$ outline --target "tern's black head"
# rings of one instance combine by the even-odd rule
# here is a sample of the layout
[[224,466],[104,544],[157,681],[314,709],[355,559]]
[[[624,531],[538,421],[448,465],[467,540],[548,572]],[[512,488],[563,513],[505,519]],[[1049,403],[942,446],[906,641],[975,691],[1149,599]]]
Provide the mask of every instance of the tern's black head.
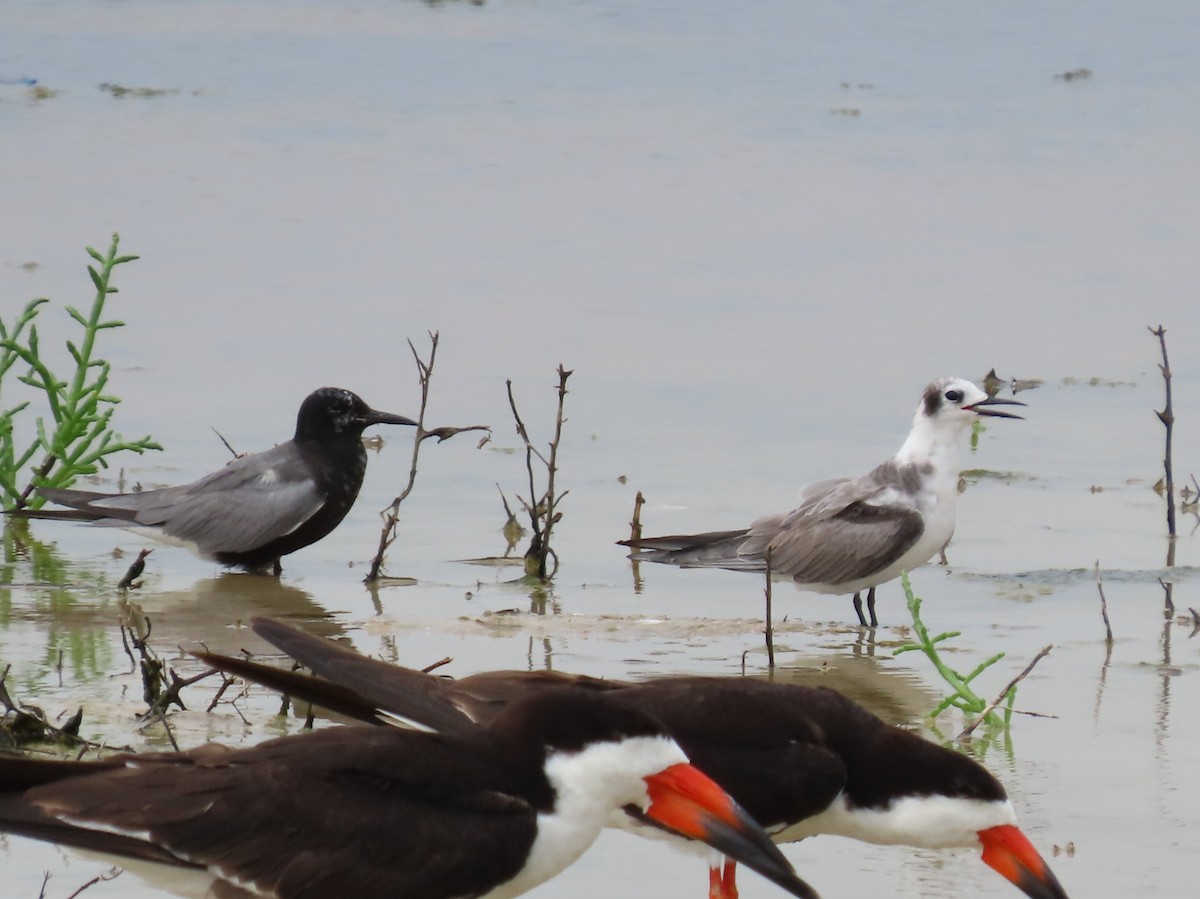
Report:
[[375,424],[389,424],[416,425],[416,422],[406,417],[374,410],[353,392],[341,388],[325,387],[312,392],[303,402],[299,410],[295,436],[297,440],[309,440],[345,434],[358,436],[368,426]]

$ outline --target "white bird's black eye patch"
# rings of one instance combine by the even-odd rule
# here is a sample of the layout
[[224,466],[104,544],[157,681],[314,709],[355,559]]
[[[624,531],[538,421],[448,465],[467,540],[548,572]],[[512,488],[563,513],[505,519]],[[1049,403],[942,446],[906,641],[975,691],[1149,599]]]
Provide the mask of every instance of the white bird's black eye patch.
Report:
[[949,402],[960,403],[964,398],[964,391],[957,389],[947,390],[945,397]]

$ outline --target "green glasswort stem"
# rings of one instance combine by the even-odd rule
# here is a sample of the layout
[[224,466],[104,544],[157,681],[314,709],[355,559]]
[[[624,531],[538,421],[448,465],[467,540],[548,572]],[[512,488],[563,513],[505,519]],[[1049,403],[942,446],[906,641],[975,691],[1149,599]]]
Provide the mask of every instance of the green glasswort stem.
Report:
[[[124,322],[103,319],[106,299],[118,289],[110,283],[114,267],[139,258],[132,255],[118,256],[119,235],[114,234],[106,256],[89,247],[86,251],[100,266],[87,266],[90,278],[97,291],[87,317],[69,305],[65,311],[82,327],[83,335],[78,347],[71,339],[65,342],[76,368],[69,382],[56,376],[42,356],[35,319],[46,298],[31,300],[9,330],[0,321],[0,382],[18,360],[28,365],[28,371],[17,379],[41,392],[49,409],[52,431],[48,430],[47,420],[40,417],[35,421],[36,439],[18,455],[13,436],[15,417],[29,406],[28,401],[0,413],[0,489],[6,506],[13,507],[27,504],[36,509],[43,501],[32,492],[35,486],[69,486],[79,475],[95,473],[99,467],[107,467],[106,457],[120,451],[142,452],[162,448],[148,436],[135,441],[126,441],[109,426],[119,398],[105,392],[110,371],[109,362],[94,357],[98,332],[124,326]],[[18,488],[18,477],[40,448],[44,455],[24,490]]]
[[[981,714],[989,703],[971,689],[970,684],[978,675],[1004,657],[1004,652],[997,653],[977,666],[965,676],[943,661],[937,648],[937,644],[960,635],[960,631],[947,631],[932,638],[920,616],[922,600],[913,592],[907,572],[901,574],[901,582],[913,622],[913,628],[918,640],[895,649],[894,656],[909,651],[920,651],[928,658],[944,681],[955,691],[946,697],[929,713],[928,717],[935,717],[950,707],[954,706],[974,715]],[[1011,710],[1016,690],[1010,690],[1007,699],[1007,710],[1003,718],[993,710],[988,713],[986,720],[989,725],[1008,728],[1011,718]]]

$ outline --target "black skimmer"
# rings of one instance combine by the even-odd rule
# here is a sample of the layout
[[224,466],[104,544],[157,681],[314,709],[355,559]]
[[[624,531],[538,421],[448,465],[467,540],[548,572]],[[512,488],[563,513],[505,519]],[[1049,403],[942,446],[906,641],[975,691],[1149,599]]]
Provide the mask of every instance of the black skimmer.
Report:
[[280,558],[326,537],[353,507],[364,478],[368,458],[361,441],[364,428],[377,424],[417,425],[412,419],[374,410],[350,390],[323,387],[309,395],[299,408],[294,438],[269,450],[235,459],[222,469],[190,484],[123,494],[107,494],[80,490],[40,488],[38,494],[71,510],[22,510],[15,514],[28,517],[91,522],[125,527],[161,541],[185,545],[203,558],[253,571],[280,570]]
[[993,407],[1000,405],[1025,405],[1018,401],[992,398],[969,380],[945,377],[928,385],[918,406],[911,431],[895,456],[859,478],[830,478],[802,488],[800,506],[790,512],[765,516],[743,529],[618,541],[633,550],[629,558],[688,567],[712,567],[749,571],[764,571],[769,550],[772,574],[791,578],[801,590],[830,594],[854,594],[854,604],[861,626],[868,626],[862,610],[861,591],[868,589],[869,627],[877,627],[874,587],[928,562],[944,548],[954,534],[959,476],[959,444],[980,416],[1021,418]]
[[347,896],[428,899],[516,896],[551,878],[576,860],[596,838],[610,816],[620,812],[713,847],[740,860],[798,897],[817,899],[763,831],[718,786],[691,765],[677,742],[649,715],[616,699],[567,687],[529,696],[508,705],[485,727],[454,734],[359,726],[326,728],[235,750],[213,744],[186,752],[126,755],[86,762],[0,758],[0,830],[85,849],[209,872],[217,880],[216,895],[296,897],[306,899]]
[[[1033,899],[1067,899],[1064,888],[1016,823],[1016,815],[1003,787],[984,767],[968,757],[893,726],[833,690],[742,678],[670,677],[634,683],[547,672],[485,672],[452,681],[386,663],[270,619],[255,618],[253,630],[315,673],[314,677],[242,660],[197,653],[208,664],[369,723],[413,723],[447,733],[460,733],[492,719],[512,701],[563,683],[592,693],[618,697],[660,719],[696,765],[723,787],[780,843],[833,833],[874,844],[897,844],[930,849],[981,848],[983,861]],[[732,864],[722,871],[710,865],[710,896],[735,896]]]

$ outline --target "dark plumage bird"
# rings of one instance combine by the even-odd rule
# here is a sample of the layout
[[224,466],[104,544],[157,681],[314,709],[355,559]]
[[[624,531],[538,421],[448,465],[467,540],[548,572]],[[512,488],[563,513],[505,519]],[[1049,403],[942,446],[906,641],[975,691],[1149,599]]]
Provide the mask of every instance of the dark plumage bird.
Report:
[[[270,619],[255,618],[254,631],[317,674],[317,678],[237,659],[197,653],[207,663],[338,712],[372,723],[412,722],[445,733],[461,733],[493,719],[510,703],[563,684],[617,698],[658,718],[686,751],[694,764],[721,785],[780,843],[821,834],[836,834],[874,844],[898,844],[930,849],[964,847],[982,849],[982,860],[1033,899],[1067,899],[1065,890],[1016,823],[1016,815],[1002,785],[976,761],[895,727],[833,690],[741,678],[667,677],[635,684],[548,672],[487,672],[452,681],[384,663]],[[710,897],[736,895],[732,865],[723,872],[710,866]]]
[[215,744],[180,753],[121,755],[100,761],[80,762],[0,758],[0,830],[76,847],[207,872],[217,878],[213,894],[224,897],[463,899],[512,897],[525,892],[568,867],[593,843],[611,814],[630,814],[734,856],[798,897],[817,899],[762,830],[712,781],[689,764],[682,749],[652,717],[615,699],[568,687],[539,693],[511,704],[484,727],[446,735],[389,728],[329,728],[233,750]]
[[868,626],[862,609],[861,590],[868,591],[869,627],[877,626],[874,587],[924,564],[945,547],[954,533],[960,472],[958,462],[959,444],[980,417],[1020,418],[995,406],[1025,404],[991,397],[968,380],[944,377],[929,384],[922,394],[909,436],[895,456],[858,478],[836,478],[808,484],[801,492],[801,504],[790,512],[763,516],[747,527],[725,531],[643,538],[619,542],[633,550],[629,558],[688,567],[715,567],[746,571],[764,571],[769,553],[773,575],[790,577],[800,589],[819,593],[852,594],[860,624]]
[[111,494],[69,489],[39,488],[39,494],[54,503],[71,507],[72,511],[45,510],[17,512],[26,517],[81,521],[124,527],[163,541],[184,545],[203,558],[251,570],[280,569],[281,557],[312,544],[329,534],[343,519],[356,500],[365,475],[367,456],[361,441],[364,428],[377,424],[417,425],[415,421],[400,415],[376,411],[350,390],[326,387],[311,393],[300,406],[294,438],[267,451],[235,459],[220,470],[190,484],[123,494]]

